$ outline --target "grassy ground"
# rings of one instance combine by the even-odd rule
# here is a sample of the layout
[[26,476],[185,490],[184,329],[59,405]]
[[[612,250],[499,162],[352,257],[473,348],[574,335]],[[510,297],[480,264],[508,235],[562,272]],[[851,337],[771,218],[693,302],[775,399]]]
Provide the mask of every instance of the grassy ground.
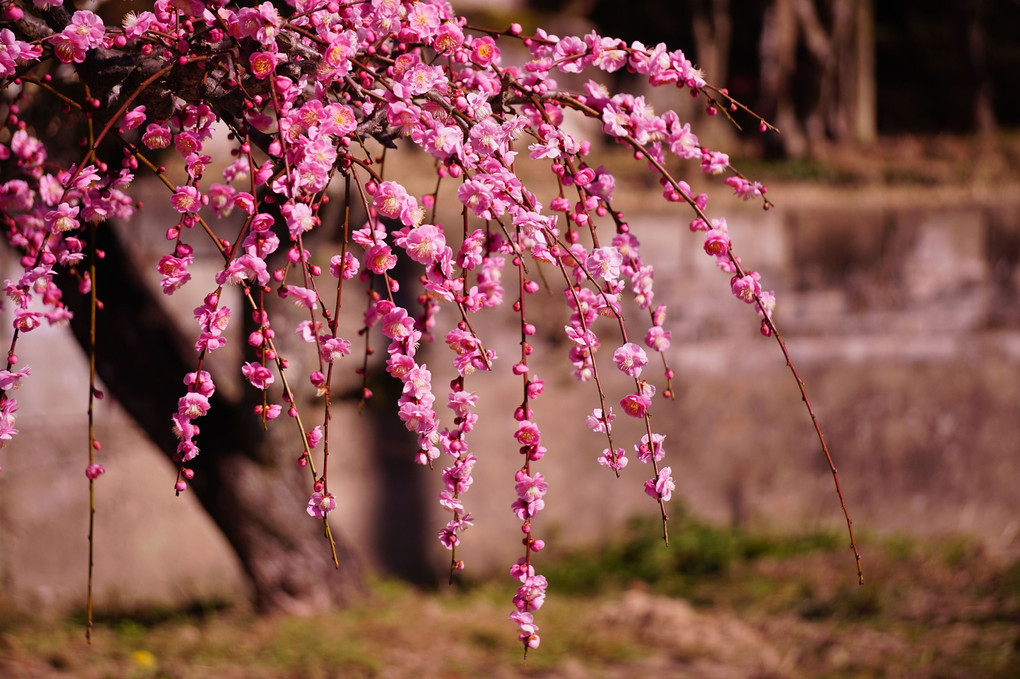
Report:
[[716,528],[682,516],[671,521],[673,536],[669,549],[662,547],[655,524],[635,523],[615,546],[596,552],[557,555],[545,570],[552,584],[549,599],[536,618],[542,627],[543,643],[524,660],[508,616],[512,582],[479,582],[428,593],[391,581],[374,583],[364,604],[308,618],[254,616],[242,608],[205,603],[186,610],[148,610],[101,617],[88,647],[81,618],[45,623],[13,611],[0,611],[0,676],[12,679],[32,677],[302,678],[333,677],[630,677],[650,674],[661,677],[1020,677],[1020,562],[994,558],[967,540],[925,542],[903,539],[863,540],[867,585],[858,588],[853,563],[841,535],[770,536]]

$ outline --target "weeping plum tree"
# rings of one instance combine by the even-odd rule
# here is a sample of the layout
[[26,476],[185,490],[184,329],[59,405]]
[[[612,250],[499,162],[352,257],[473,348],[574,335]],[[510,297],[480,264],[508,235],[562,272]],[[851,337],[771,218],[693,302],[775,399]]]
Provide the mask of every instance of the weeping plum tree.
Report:
[[[744,117],[764,133],[776,132],[768,123],[710,84],[682,52],[597,35],[559,37],[515,24],[499,30],[471,26],[442,0],[305,0],[244,6],[225,0],[164,0],[112,23],[65,0],[0,0],[0,207],[5,239],[20,255],[21,272],[3,282],[14,328],[0,382],[0,440],[17,442],[15,388],[31,371],[18,363],[17,348],[41,323],[70,323],[91,358],[87,476],[91,498],[101,487],[101,447],[91,426],[100,376],[178,466],[173,493],[195,492],[240,556],[265,608],[343,602],[358,574],[332,572],[344,560],[332,537],[330,518],[345,503],[330,484],[331,454],[343,441],[329,419],[341,370],[361,378],[360,399],[371,399],[370,370],[389,373],[395,409],[415,443],[406,455],[443,475],[438,501],[450,514],[437,536],[450,553],[450,577],[465,567],[456,550],[471,523],[472,431],[478,426],[472,374],[506,370],[522,382],[511,452],[519,461],[512,507],[523,534],[520,558],[508,568],[518,584],[510,613],[526,651],[540,644],[535,616],[546,596],[539,517],[548,487],[542,473],[541,382],[528,367],[536,329],[528,302],[543,284],[563,292],[571,375],[590,385],[599,402],[586,424],[605,439],[599,462],[609,474],[638,473],[665,530],[674,483],[665,448],[649,417],[655,396],[672,396],[667,309],[655,301],[654,274],[623,214],[613,207],[615,177],[592,156],[601,147],[568,131],[567,118],[590,119],[652,173],[722,271],[720,283],[758,314],[762,335],[773,336],[789,361],[773,315],[775,297],[735,253],[723,216],[709,216],[708,200],[681,178],[689,165],[723,180],[740,198],[770,206],[764,187],[731,167],[727,154],[701,146],[694,131],[672,111],[657,113],[636,95],[609,92],[598,76],[626,68],[656,85],[683,88],[729,119]],[[135,263],[113,225],[142,209],[133,193],[143,172],[159,179],[174,221],[147,220],[167,244],[159,261]],[[231,322],[243,325],[239,371],[248,387],[243,399],[224,396],[208,367]],[[144,285],[138,266],[157,268],[165,296],[187,285],[202,288],[187,338]],[[498,357],[472,323],[477,311],[502,307],[520,332],[519,354]],[[388,157],[413,153],[433,159],[435,190],[418,196],[387,176]],[[418,349],[437,336],[446,345],[454,376],[448,387],[435,385]],[[197,247],[213,248],[221,264],[214,276],[191,279]],[[644,422],[644,436],[626,445],[613,433],[616,414]],[[279,339],[296,333],[307,347],[306,369],[293,369]],[[293,437],[302,451],[297,460],[266,443],[265,430]],[[308,250],[316,231],[340,233],[335,251]],[[273,296],[287,298],[300,309],[300,321],[270,309]],[[230,164],[211,172],[213,143],[230,145]],[[622,371],[631,386],[623,393],[610,393],[605,371]],[[456,205],[461,217],[445,225],[436,216],[441,202]],[[557,85],[558,75],[591,77],[574,92]],[[385,358],[372,357],[370,336],[383,337]],[[340,324],[351,316],[362,330],[345,337]],[[549,173],[539,181],[525,181],[527,166]],[[525,56],[513,62],[500,56],[510,44]],[[818,437],[839,491],[838,478],[819,428]],[[301,470],[303,489],[288,482],[287,470]],[[398,265],[416,271],[411,280],[394,274]]]

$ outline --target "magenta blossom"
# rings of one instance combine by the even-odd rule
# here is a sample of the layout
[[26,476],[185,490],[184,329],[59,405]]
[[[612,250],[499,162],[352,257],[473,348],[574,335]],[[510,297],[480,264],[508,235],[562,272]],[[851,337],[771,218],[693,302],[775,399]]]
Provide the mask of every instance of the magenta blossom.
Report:
[[530,519],[543,509],[545,505],[543,498],[548,489],[548,485],[542,474],[536,474],[532,477],[520,471],[517,476],[516,490],[519,498],[512,503],[512,509],[517,517],[522,520]]
[[208,397],[198,393],[190,392],[179,399],[178,406],[178,414],[186,418],[191,419],[205,415],[208,411],[210,406]]
[[351,343],[346,339],[335,337],[327,337],[320,340],[320,350],[323,360],[330,363],[334,362],[351,353]]
[[190,213],[197,212],[201,207],[203,198],[198,189],[193,186],[188,185],[178,187],[176,191],[171,197],[170,201],[173,208],[180,213]]
[[587,416],[586,422],[586,426],[596,432],[602,433],[606,433],[611,430],[611,422],[615,419],[615,415],[610,407],[604,414],[603,409],[595,408],[591,414]]
[[275,378],[271,371],[266,367],[257,362],[247,362],[242,365],[241,372],[255,388],[265,390],[274,382]]
[[537,425],[527,420],[524,420],[519,423],[518,428],[514,435],[519,443],[526,446],[539,445],[541,441],[541,434]]
[[545,577],[540,575],[534,575],[526,578],[518,589],[513,599],[513,603],[518,611],[523,612],[536,611],[543,605],[546,594],[548,583]]
[[486,36],[475,40],[472,44],[471,61],[482,67],[487,67],[495,61],[499,59],[500,51],[493,38],[489,36]]
[[647,346],[658,352],[662,352],[669,348],[671,339],[671,332],[662,328],[661,326],[654,326],[647,331],[644,341]]
[[675,488],[675,484],[671,476],[671,469],[668,465],[659,470],[658,476],[645,482],[644,487],[645,492],[651,497],[656,500],[669,501]]
[[19,388],[21,380],[32,372],[30,366],[26,366],[20,370],[12,372],[6,369],[0,370],[0,390],[5,391]]
[[526,619],[522,618],[516,619],[511,614],[511,619],[518,623],[519,631],[519,640],[525,645],[526,649],[537,649],[540,644],[540,637],[537,633],[540,627],[533,623],[533,618],[530,613],[524,613],[517,611],[517,615],[528,616]]
[[653,460],[660,461],[665,455],[662,444],[666,437],[662,434],[652,433],[652,445],[649,446],[648,434],[643,435],[639,443],[634,446],[636,452],[640,461],[647,464]]
[[614,352],[613,359],[620,371],[632,377],[636,378],[640,376],[643,367],[647,364],[648,360],[644,351],[640,346],[628,342],[619,348]]
[[16,420],[15,415],[17,410],[18,404],[16,399],[5,396],[0,398],[0,440],[11,440],[13,436],[18,434],[18,430],[14,426]]
[[617,472],[626,467],[628,462],[624,448],[616,448],[615,453],[608,448],[606,448],[597,460],[599,464]]
[[566,334],[573,342],[582,347],[594,348],[600,345],[596,336],[591,330],[582,330],[577,327],[568,325],[564,326]]
[[620,402],[621,406],[626,413],[632,417],[639,418],[643,418],[646,414],[651,404],[650,398],[643,394],[634,393],[623,398]]
[[606,281],[614,281],[620,276],[620,268],[623,262],[623,257],[616,247],[602,247],[594,250],[591,255],[587,258],[586,265],[589,272],[592,276],[601,278]]
[[756,297],[760,295],[762,291],[760,284],[760,275],[756,272],[752,272],[743,276],[734,276],[731,282],[732,291],[735,296],[747,303],[753,303]]
[[312,517],[321,519],[325,517],[327,513],[334,510],[337,504],[335,496],[327,492],[313,492],[308,502],[306,511]]

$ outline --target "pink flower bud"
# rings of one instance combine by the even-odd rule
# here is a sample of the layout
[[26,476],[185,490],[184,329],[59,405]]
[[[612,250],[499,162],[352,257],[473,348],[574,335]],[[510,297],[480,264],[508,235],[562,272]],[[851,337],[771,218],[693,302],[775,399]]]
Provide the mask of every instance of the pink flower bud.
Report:
[[595,170],[589,168],[585,168],[576,173],[574,179],[574,183],[579,186],[583,187],[588,185],[594,180],[596,175]]

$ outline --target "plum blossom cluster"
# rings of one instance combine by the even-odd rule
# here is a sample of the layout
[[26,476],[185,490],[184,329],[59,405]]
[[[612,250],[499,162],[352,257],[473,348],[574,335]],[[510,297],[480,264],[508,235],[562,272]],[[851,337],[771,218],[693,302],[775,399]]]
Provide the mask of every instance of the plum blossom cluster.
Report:
[[761,277],[758,272],[744,272],[740,267],[740,258],[733,255],[730,250],[731,243],[726,218],[719,218],[708,220],[700,216],[690,222],[690,231],[695,232],[703,232],[705,236],[703,247],[705,253],[715,258],[717,265],[725,272],[732,274],[731,283],[731,290],[734,296],[746,303],[756,305],[756,309],[761,319],[761,333],[767,337],[772,333],[771,317],[775,306],[775,292],[763,290],[760,283]]
[[[504,31],[474,29],[443,0],[293,0],[246,7],[228,1],[157,0],[149,10],[126,14],[119,26],[108,26],[90,10],[66,11],[65,4],[36,0],[31,7],[5,1],[0,23],[0,217],[8,242],[23,254],[18,280],[5,280],[16,332],[0,379],[0,439],[9,441],[18,404],[7,392],[29,371],[13,371],[17,338],[43,323],[60,323],[68,318],[64,294],[84,294],[91,284],[86,264],[88,229],[130,217],[138,207],[128,195],[137,173],[151,171],[167,187],[167,208],[176,221],[158,226],[168,251],[155,264],[164,294],[204,284],[204,302],[194,310],[195,369],[186,375],[176,411],[167,415],[178,442],[176,488],[181,493],[195,473],[188,464],[200,453],[200,423],[213,405],[216,386],[205,359],[226,345],[231,315],[248,314],[252,327],[244,346],[243,381],[262,395],[255,410],[265,425],[285,413],[298,424],[301,463],[312,471],[307,513],[323,522],[344,500],[330,492],[327,474],[329,404],[338,365],[352,354],[351,340],[339,334],[341,309],[355,295],[368,298],[360,320],[365,338],[382,335],[386,355],[377,360],[369,340],[352,371],[382,369],[401,384],[395,407],[417,441],[416,462],[431,467],[443,458],[440,504],[452,516],[437,534],[451,554],[451,573],[465,567],[455,554],[464,531],[473,524],[464,497],[472,483],[476,458],[467,438],[476,425],[479,394],[465,387],[472,374],[501,368],[471,320],[484,309],[512,307],[521,327],[521,356],[507,369],[523,381],[523,402],[514,411],[521,463],[511,509],[521,522],[525,554],[509,569],[518,584],[512,617],[525,650],[539,645],[534,613],[543,605],[546,578],[536,574],[533,556],[545,546],[532,534],[548,488],[543,474],[531,468],[547,454],[533,404],[545,383],[530,372],[531,339],[539,329],[526,316],[526,300],[549,271],[569,310],[564,330],[572,376],[595,386],[600,405],[587,417],[589,427],[607,438],[597,462],[619,475],[628,464],[625,447],[614,444],[614,409],[643,423],[646,432],[632,447],[639,461],[652,467],[645,491],[659,506],[664,523],[675,486],[649,415],[657,392],[669,398],[673,374],[664,358],[671,341],[665,306],[655,304],[654,267],[641,257],[640,241],[614,205],[615,179],[608,169],[592,159],[599,146],[562,126],[566,113],[585,115],[599,123],[607,139],[627,146],[659,175],[665,201],[687,204],[695,216],[690,229],[705,233],[705,250],[732,277],[732,291],[742,301],[755,304],[768,333],[775,299],[733,254],[725,220],[706,216],[708,197],[673,175],[685,160],[707,175],[727,174],[726,183],[743,199],[761,198],[766,189],[735,172],[725,154],[705,147],[674,111],[657,112],[640,96],[610,92],[597,77],[624,69],[643,75],[652,84],[685,88],[719,106],[719,95],[682,51],[625,42],[593,33],[559,38],[540,29],[528,36],[516,23]],[[22,110],[61,90],[67,113],[88,122],[79,158],[49,158],[43,131],[21,117]],[[314,347],[305,381],[322,404],[322,423],[309,430],[277,342],[284,333]],[[438,188],[418,195],[387,174],[380,149],[416,148],[432,159]],[[324,228],[326,205],[340,195],[343,214],[330,230],[342,234],[335,253],[310,252],[305,237]],[[455,377],[444,395],[420,350],[438,334],[453,354],[446,354]],[[197,282],[192,272],[199,241],[207,241],[222,259],[212,280]],[[601,367],[613,366],[631,384],[615,398],[601,372],[598,353],[604,343],[614,348]],[[214,175],[210,146],[219,128],[228,130],[231,161]],[[286,329],[269,306],[273,295],[292,302],[302,319]],[[500,45],[515,40],[527,48],[529,58],[518,65],[503,60]],[[580,92],[569,92],[557,85],[558,74],[592,74]],[[528,184],[519,169],[527,163],[548,170],[550,180]],[[462,216],[453,225],[441,223],[437,205],[453,201]],[[226,305],[225,288],[238,288],[241,307]],[[661,364],[665,388],[657,390],[650,366]],[[119,165],[99,150],[113,144],[121,150]],[[61,287],[57,270],[68,271],[76,289]],[[413,267],[415,279],[398,272],[401,262]]]

